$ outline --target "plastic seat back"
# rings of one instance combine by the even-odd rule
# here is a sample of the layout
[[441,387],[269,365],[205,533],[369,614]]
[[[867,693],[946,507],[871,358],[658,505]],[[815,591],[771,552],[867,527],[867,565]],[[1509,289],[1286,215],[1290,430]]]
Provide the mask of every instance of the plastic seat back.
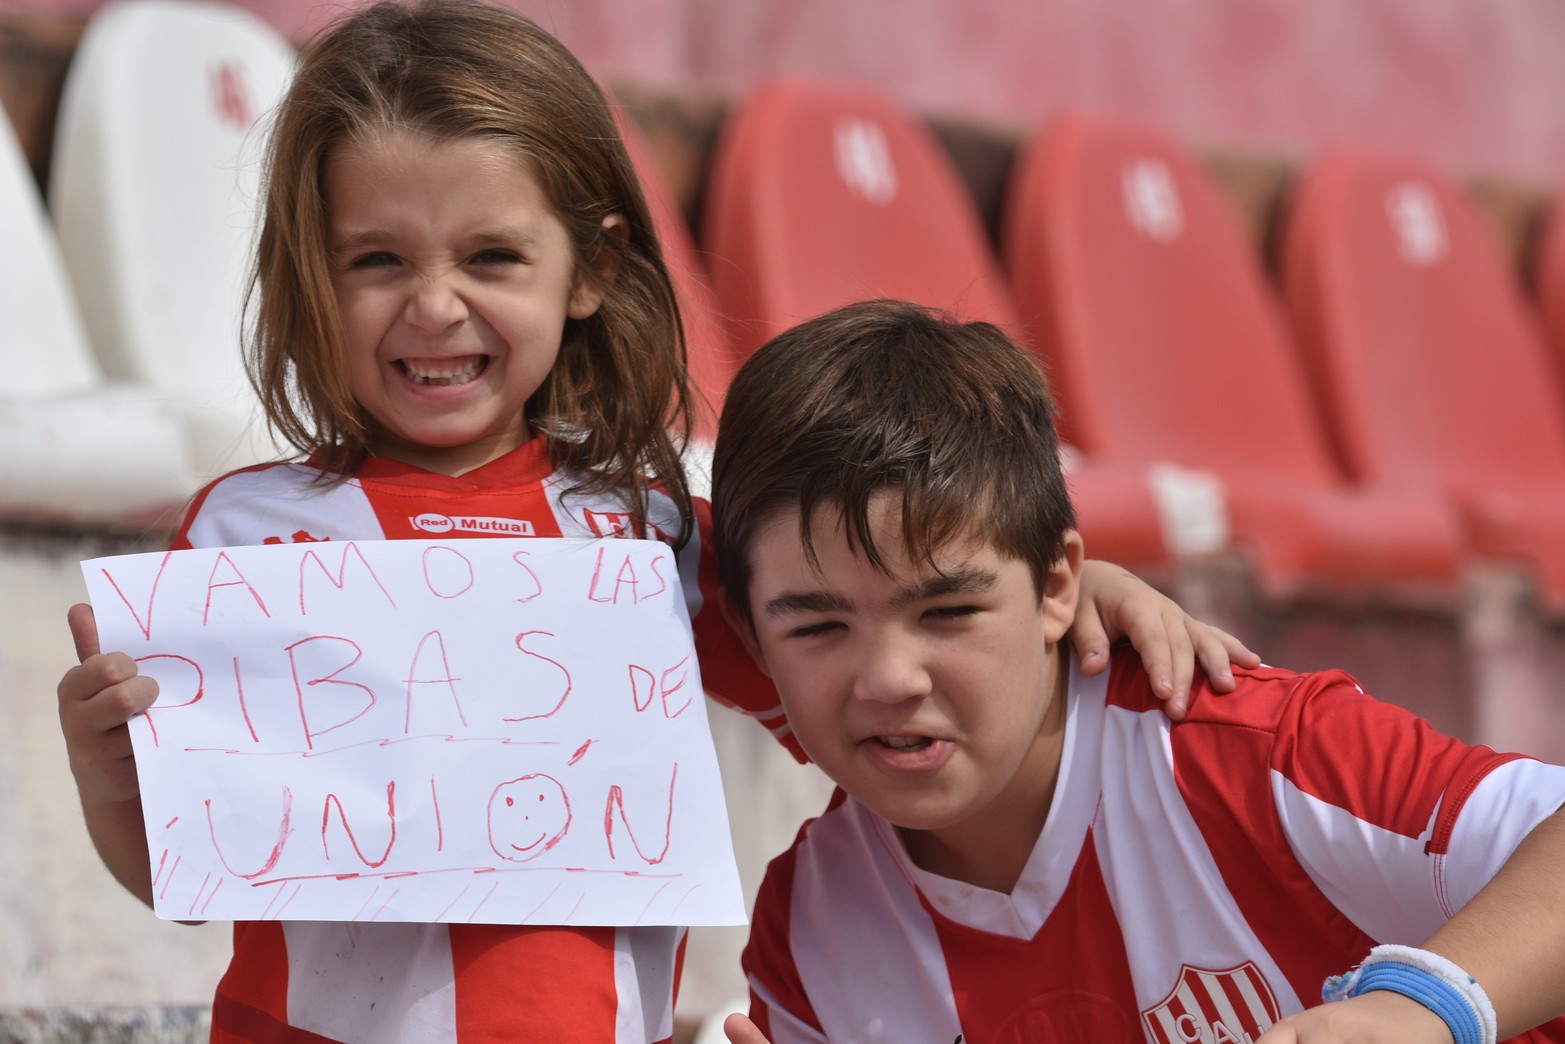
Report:
[[260,161],[268,117],[292,76],[294,52],[282,37],[244,8],[192,0],[119,0],[100,9],[91,20],[70,65],[59,111],[50,195],[64,256],[94,348],[110,378],[146,383],[184,408],[194,456],[204,474],[276,454],[256,422],[255,400],[244,375],[241,352],[242,312],[258,216]]
[[[740,356],[795,323],[856,300],[891,296],[946,310],[962,319],[994,322],[1020,338],[1015,306],[977,210],[948,156],[928,129],[880,95],[852,86],[808,80],[777,80],[756,89],[728,117],[709,176],[703,231],[714,286]],[[1080,525],[1097,553],[1145,568],[1167,564],[1170,549],[1153,495],[1140,472],[1103,471],[1089,459],[1078,462],[1071,479]]]
[[1191,153],[1155,129],[1077,114],[1059,119],[1033,136],[1014,170],[1004,224],[1006,258],[1020,308],[1035,345],[1049,361],[1062,404],[1064,435],[1102,465],[1146,467],[1163,478],[1162,501],[1178,501],[1190,485],[1219,488],[1235,540],[1247,548],[1261,584],[1282,594],[1303,587],[1365,586],[1453,592],[1463,551],[1455,514],[1435,497],[1350,488],[1331,455],[1310,389],[1273,290],[1227,196]]
[[716,424],[729,383],[741,360],[719,318],[717,301],[703,258],[694,241],[687,222],[656,161],[648,142],[632,121],[622,113],[617,113],[622,133],[648,203],[680,305],[685,334],[691,380],[695,394],[690,405],[693,438],[709,444],[716,436]]
[[1192,154],[1157,129],[1074,114],[1055,120],[1035,135],[1018,160],[1007,204],[1003,235],[1008,269],[1029,335],[1049,362],[1064,408],[1065,435],[1088,453],[1230,471],[1282,474],[1313,485],[1338,484],[1299,362],[1289,342],[1281,311],[1230,201]]
[[1534,319],[1525,308],[1520,287],[1483,216],[1455,182],[1425,163],[1363,150],[1338,149],[1321,156],[1307,171],[1291,200],[1285,228],[1282,268],[1287,299],[1311,373],[1323,398],[1340,453],[1352,474],[1373,481],[1426,483],[1453,490],[1565,490],[1565,408]]
[[23,397],[82,391],[100,382],[102,375],[90,347],[61,258],[55,233],[45,212],[39,191],[8,117],[0,107],[0,244],[0,284],[8,288],[6,306],[0,309],[0,363],[8,375],[6,396]]
[[9,376],[0,407],[0,518],[101,523],[143,523],[194,491],[181,430],[175,418],[165,413],[147,388],[108,386],[90,347],[52,227],[45,212],[36,183],[7,116],[0,110],[0,284],[7,288],[4,308],[0,308],[0,365]]
[[1341,457],[1352,474],[1364,481],[1438,489],[1458,504],[1473,551],[1487,559],[1517,561],[1531,568],[1544,604],[1565,611],[1565,403],[1535,317],[1524,305],[1521,287],[1480,211],[1455,182],[1426,163],[1367,150],[1340,148],[1318,157],[1296,188],[1286,220],[1282,267],[1286,298]]
[[1529,260],[1530,276],[1537,309],[1541,316],[1550,353],[1560,380],[1560,387],[1565,391],[1565,194],[1565,184],[1557,190],[1538,231]]
[[803,320],[853,301],[877,297],[897,297],[952,311],[962,318],[991,320],[1014,330],[1015,309],[977,210],[948,156],[925,126],[877,92],[847,84],[801,79],[778,79],[762,85],[740,101],[726,119],[709,175],[702,235],[720,305],[733,323],[735,345],[745,354],[766,339]]

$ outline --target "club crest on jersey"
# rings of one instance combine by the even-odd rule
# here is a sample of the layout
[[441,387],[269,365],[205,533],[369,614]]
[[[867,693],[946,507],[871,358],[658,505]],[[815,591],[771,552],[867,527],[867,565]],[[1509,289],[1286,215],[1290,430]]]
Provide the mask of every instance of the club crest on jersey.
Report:
[[435,512],[426,512],[409,518],[409,523],[416,529],[435,535],[441,535],[459,532],[466,533],[481,533],[505,536],[531,537],[536,533],[530,520],[492,517],[451,516]]
[[1247,961],[1238,966],[1222,970],[1208,970],[1182,965],[1178,981],[1163,1001],[1141,1013],[1150,1040],[1162,1044],[1251,1044],[1281,1017],[1279,1005],[1272,990],[1253,962]]
[[266,545],[279,545],[289,543],[329,542],[331,537],[318,537],[305,530],[301,529],[295,531],[289,539],[276,535],[265,537],[262,543]]
[[632,514],[621,512],[602,512],[583,508],[585,522],[594,535],[600,537],[638,538],[645,532],[652,538],[668,541],[668,536],[656,526],[650,523],[638,523]]

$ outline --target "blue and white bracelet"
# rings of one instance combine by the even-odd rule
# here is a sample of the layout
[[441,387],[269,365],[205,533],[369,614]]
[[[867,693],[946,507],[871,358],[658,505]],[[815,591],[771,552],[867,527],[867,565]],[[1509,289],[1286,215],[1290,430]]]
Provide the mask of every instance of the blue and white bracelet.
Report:
[[1497,1021],[1493,1007],[1482,987],[1461,968],[1446,958],[1426,950],[1398,945],[1383,945],[1375,947],[1361,964],[1348,973],[1328,978],[1323,985],[1322,998],[1328,1002],[1348,999],[1376,990],[1393,992],[1417,1001],[1443,1019],[1451,1031],[1455,1044],[1497,1044]]

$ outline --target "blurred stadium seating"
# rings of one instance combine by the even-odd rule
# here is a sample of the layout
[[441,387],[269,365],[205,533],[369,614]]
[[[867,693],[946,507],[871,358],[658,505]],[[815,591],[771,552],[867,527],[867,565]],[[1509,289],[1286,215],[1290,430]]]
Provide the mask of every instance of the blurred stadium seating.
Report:
[[696,393],[690,406],[693,439],[697,444],[710,443],[716,436],[716,425],[730,380],[743,359],[720,319],[717,300],[702,252],[697,248],[685,216],[668,187],[644,134],[622,109],[616,109],[628,151],[639,175],[678,296],[684,328],[692,385]]
[[[903,298],[946,310],[964,319],[993,322],[1021,337],[1015,304],[977,210],[948,156],[926,126],[882,95],[862,87],[810,78],[793,78],[763,83],[738,102],[724,123],[709,173],[703,229],[720,308],[742,353],[797,322],[855,300],[874,297]],[[1070,477],[1083,531],[1097,554],[1143,569],[1167,563],[1169,543],[1149,482],[1140,467],[1102,468],[1089,455],[1072,463]]]
[[1515,272],[1506,264],[1483,217],[1453,178],[1415,159],[1344,147],[1317,156],[1306,168],[1288,204],[1282,238],[1281,270],[1286,300],[1339,457],[1356,481],[1441,493],[1459,507],[1472,551],[1483,557],[1523,562],[1531,569],[1545,605],[1565,609],[1565,397],[1541,340],[1537,316],[1527,307]]
[[1523,282],[1529,286],[1542,321],[1552,363],[1561,393],[1565,396],[1565,181],[1556,190],[1552,203],[1538,222],[1537,230],[1526,259],[1527,264]]
[[[1467,168],[1377,150],[1255,152],[1250,107],[1188,76],[1186,91],[1148,98],[1189,39],[1171,41],[1171,51],[1096,52],[1060,75],[1092,81],[1025,98],[1025,122],[996,110],[967,118],[913,111],[870,87],[798,76],[744,79],[753,89],[710,97],[692,83],[615,84],[685,316],[696,388],[714,411],[743,353],[777,330],[843,302],[892,294],[989,320],[1030,340],[1050,369],[1064,406],[1073,486],[1093,554],[1131,565],[1182,596],[1186,567],[1238,548],[1267,595],[1220,617],[1273,663],[1348,667],[1376,694],[1413,706],[1450,731],[1561,759],[1565,746],[1553,692],[1565,671],[1565,169],[1541,189],[1505,169],[1483,170],[1491,154],[1434,133],[1453,121],[1388,114],[1400,144],[1468,158]],[[13,376],[0,404],[0,586],[11,640],[0,644],[0,688],[44,704],[70,643],[57,621],[80,593],[75,558],[161,545],[142,525],[217,466],[238,437],[225,426],[194,428],[189,404],[245,392],[238,370],[234,261],[253,193],[254,121],[276,84],[249,66],[182,61],[173,29],[141,33],[176,49],[111,75],[93,51],[124,9],[105,7],[98,28],[88,16],[0,12],[0,98],[21,133],[20,151],[0,133],[0,358]],[[14,931],[0,934],[0,1037],[8,1004],[107,986],[116,1000],[204,1001],[207,983],[180,928],[166,941],[101,875],[84,835],[51,844],[47,868],[18,847],[0,851],[0,897],[12,900]],[[223,305],[199,332],[167,325],[130,337],[133,324],[105,303],[147,256],[106,230],[112,191],[184,166],[214,167],[176,141],[141,158],[110,157],[113,133],[159,137],[179,105],[232,136],[201,192],[149,194],[164,209],[130,206],[161,233],[178,223],[187,275],[129,292],[144,304],[223,275],[200,294]],[[738,718],[717,719],[726,780],[748,802],[758,790],[778,799],[735,830],[742,856],[756,862],[817,798],[769,774],[770,741]],[[16,716],[16,745],[0,752],[0,793],[24,793],[22,826],[79,825],[52,713]],[[120,107],[84,152],[73,80],[172,87],[173,98],[139,111]],[[1182,111],[1183,124],[1059,118],[1063,102],[1112,94],[1103,77],[1119,76],[1142,116]],[[615,34],[593,4],[557,6],[546,24]],[[707,1005],[728,984],[694,956],[686,968],[688,997]],[[1377,105],[1474,101],[1443,80],[1445,91],[1386,94],[1376,68]],[[1516,265],[1541,208],[1528,301]],[[179,18],[211,7],[154,0],[142,10]],[[713,21],[762,18],[742,5],[702,12]],[[711,437],[714,412],[695,411],[697,454]],[[647,47],[680,39],[677,61],[699,48],[668,28]],[[49,227],[28,174],[51,186]],[[198,317],[189,300],[166,312],[167,324]],[[1369,109],[1345,86],[1338,101],[1356,117]],[[46,935],[41,909],[72,919]],[[1491,174],[1482,209],[1467,190]],[[77,289],[64,288],[62,240]]]
[[1195,157],[1165,134],[1147,126],[1080,114],[1057,117],[1036,133],[1016,163],[1003,229],[1009,270],[1032,340],[1050,363],[1062,403],[1064,436],[1097,461],[1208,472],[1220,483],[1233,532],[1262,584],[1275,594],[1367,585],[1385,594],[1432,593],[1454,602],[1462,553],[1459,530],[1449,506],[1430,493],[1383,481],[1351,487],[1330,455],[1315,405],[1274,294],[1227,198]]
[[1565,396],[1544,347],[1537,314],[1524,298],[1521,280],[1499,250],[1491,227],[1457,181],[1427,162],[1370,148],[1338,147],[1310,159],[1287,203],[1281,238],[1280,269],[1288,307],[1339,458],[1356,481],[1438,492],[1456,506],[1476,565],[1460,618],[1474,719],[1467,733],[1495,746],[1559,758],[1565,743],[1559,719],[1560,621],[1565,605]]
[[0,401],[0,500],[0,517],[59,524],[114,524],[152,519],[186,497],[194,487],[179,421],[144,387],[109,383],[93,356],[60,255],[56,234],[7,117],[0,111],[0,264],[0,283],[9,293],[0,313],[0,367],[9,377]]
[[899,297],[1017,330],[1015,309],[996,258],[963,184],[935,138],[923,124],[876,91],[850,84],[801,77],[764,82],[737,101],[725,120],[708,176],[703,240],[712,257],[713,284],[743,352],[799,321],[868,297]]
[[186,428],[186,453],[198,478],[280,455],[266,433],[241,362],[242,311],[252,260],[264,122],[292,75],[294,50],[269,24],[242,7],[205,0],[121,0],[94,15],[73,57],[59,106],[49,192],[62,252],[96,356],[110,378],[147,385]]

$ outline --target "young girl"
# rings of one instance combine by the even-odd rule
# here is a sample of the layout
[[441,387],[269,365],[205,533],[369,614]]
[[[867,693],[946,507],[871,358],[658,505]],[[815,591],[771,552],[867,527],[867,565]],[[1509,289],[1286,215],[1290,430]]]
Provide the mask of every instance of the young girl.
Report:
[[[445,2],[411,7],[384,3],[357,11],[307,49],[273,130],[257,268],[250,372],[273,426],[303,453],[301,462],[258,465],[218,479],[198,494],[175,536],[175,548],[300,541],[520,534],[578,537],[651,534],[676,546],[705,681],[714,695],[753,714],[796,750],[773,693],[714,609],[705,505],[691,500],[679,461],[687,392],[678,311],[643,197],[603,95],[568,50],[528,21],[497,7]],[[667,1041],[685,930],[671,927],[603,928],[271,921],[235,924],[233,961],[216,990],[213,1040],[366,1041]],[[157,687],[122,653],[101,654],[89,606],[68,615],[81,661],[59,684],[60,716],[91,837],[116,879],[151,906],[151,872],[127,721],[154,702]],[[1168,695],[1188,684],[1194,646],[1215,677],[1243,648],[1194,623],[1139,582],[1106,568],[1097,576],[1109,617],[1165,668]],[[1106,665],[1107,640],[1089,604],[1083,643]]]

